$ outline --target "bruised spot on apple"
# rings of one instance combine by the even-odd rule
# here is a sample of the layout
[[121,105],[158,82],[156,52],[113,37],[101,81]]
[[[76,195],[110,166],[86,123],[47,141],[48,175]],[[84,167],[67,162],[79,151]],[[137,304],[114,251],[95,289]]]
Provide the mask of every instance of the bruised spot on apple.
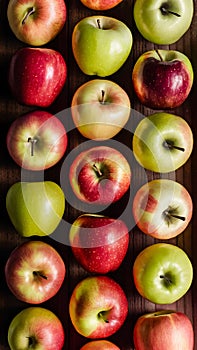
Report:
[[57,251],[50,245],[41,241],[28,241],[15,248],[11,253],[5,265],[5,275],[7,284],[12,293],[20,300],[28,303],[35,304],[41,303],[53,297],[58,291],[62,285],[66,273],[66,269],[63,260]]
[[118,331],[125,321],[128,313],[128,302],[125,294],[121,286],[114,280],[106,276],[92,276],[84,279],[78,283],[72,293],[69,304],[69,312],[72,324],[78,333],[88,338],[94,339],[99,338],[106,338]]
[[128,228],[122,220],[115,219],[100,215],[84,214],[77,218],[72,225],[69,234],[69,238],[72,251],[76,259],[87,271],[97,273],[104,274],[117,269],[122,262],[127,252],[129,241],[129,235]]
[[134,219],[138,227],[146,234],[158,239],[169,239],[177,236],[185,230],[191,221],[193,210],[193,204],[191,196],[184,186],[177,182],[167,179],[155,179],[144,184],[137,192],[134,197],[132,209]]
[[170,310],[161,310],[153,313],[148,313],[140,316],[135,324],[133,334],[134,344],[136,350],[167,350],[165,349],[172,350],[176,349],[183,350],[194,350],[194,332],[192,324],[190,320],[187,315],[181,312]]

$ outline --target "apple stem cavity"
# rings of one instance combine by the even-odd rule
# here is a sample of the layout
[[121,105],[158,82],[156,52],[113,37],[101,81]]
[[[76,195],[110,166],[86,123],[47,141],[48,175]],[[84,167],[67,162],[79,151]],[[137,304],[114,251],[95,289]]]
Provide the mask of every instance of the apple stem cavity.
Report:
[[33,274],[34,276],[39,278],[40,277],[46,280],[47,280],[47,276],[46,276],[39,271],[33,271]]
[[93,164],[93,168],[97,174],[101,177],[103,176],[103,174],[99,168],[98,168],[96,164]]
[[168,277],[165,275],[160,275],[160,278],[163,279],[165,284],[170,285],[172,284],[172,280]]
[[106,317],[106,315],[109,313],[106,311],[102,311],[98,313],[98,318],[103,320],[105,323],[109,323],[109,321]]
[[163,59],[159,51],[160,50],[155,50],[157,54],[158,55],[161,62],[163,62]]
[[103,90],[101,90],[101,98],[100,102],[101,104],[105,104],[105,91]]
[[164,147],[169,149],[170,150],[175,149],[180,151],[185,152],[185,149],[182,147],[176,146],[172,143],[174,142],[167,141],[164,141],[163,145]]
[[29,136],[28,141],[31,145],[31,156],[34,156],[34,147],[35,149],[34,145],[36,144],[37,140],[38,139],[34,139],[30,137]]
[[29,7],[31,8],[28,8],[22,21],[22,25],[25,25],[28,18],[30,16],[34,13],[35,13],[35,8],[33,7]]
[[181,15],[175,12],[168,9],[164,6],[163,5],[160,9],[163,15],[166,15],[171,14],[177,17],[181,17]]

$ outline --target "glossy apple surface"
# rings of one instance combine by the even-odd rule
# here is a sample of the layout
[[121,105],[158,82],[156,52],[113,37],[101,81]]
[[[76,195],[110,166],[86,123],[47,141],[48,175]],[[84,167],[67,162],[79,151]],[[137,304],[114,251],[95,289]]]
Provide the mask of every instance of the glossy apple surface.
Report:
[[47,43],[56,37],[63,28],[66,20],[66,16],[67,12],[66,7],[64,0],[10,0],[8,4],[7,13],[8,20],[10,27],[17,38],[23,42],[32,46],[39,46],[43,45]]
[[87,7],[93,10],[97,10],[102,11],[108,10],[115,7],[116,6],[124,0],[121,0],[88,0],[81,0],[82,3]]
[[27,241],[14,249],[11,253],[5,265],[5,275],[7,284],[12,293],[16,296],[16,298],[25,302],[33,304],[41,303],[53,297],[59,290],[64,280],[66,272],[65,264],[57,251],[50,245],[41,241]]
[[155,113],[141,120],[134,131],[133,142],[133,152],[136,159],[141,166],[152,171],[157,172],[165,173],[177,170],[179,168],[185,164],[189,158],[193,149],[193,133],[190,126],[185,119],[179,116],[172,114],[161,112]]
[[152,313],[148,313],[143,315],[139,317],[134,327],[133,337],[136,350],[167,350],[165,349],[172,350],[176,349],[183,350],[194,350],[194,333],[192,324],[190,320],[186,314],[177,311],[169,310],[162,310]]
[[145,233],[157,239],[169,239],[175,237],[184,231],[188,225],[192,217],[193,209],[193,203],[190,195],[184,186],[177,182],[167,179],[156,179],[145,184],[136,192],[133,202],[133,216],[138,227]]
[[125,293],[120,285],[112,279],[106,276],[92,276],[84,279],[78,283],[72,293],[69,304],[69,312],[72,323],[77,332],[85,337],[93,339],[100,338],[105,338],[113,334],[118,331],[125,321],[128,313],[128,302]]
[[137,60],[134,66],[132,74],[133,87],[137,96],[142,104],[153,109],[166,109],[178,107],[186,100],[191,90],[193,83],[193,78],[194,74],[192,65],[188,57],[184,54],[178,51],[172,50],[151,50],[142,54]]
[[8,80],[11,92],[17,101],[22,104],[26,105],[44,107],[50,106],[55,100],[63,89],[67,76],[67,65],[62,55],[58,51],[47,48],[43,48],[23,47],[25,48],[18,49],[11,58],[8,75]]
[[142,36],[146,39],[156,44],[165,45],[172,44],[176,42],[186,33],[190,26],[192,21],[194,11],[194,7],[193,0],[172,0],[174,1],[166,0],[167,1],[161,0],[136,0],[134,6],[134,19],[137,27]]
[[60,222],[64,213],[65,205],[65,199],[64,194],[59,185],[51,181],[44,181],[42,182],[18,182],[12,185],[9,189],[6,196],[6,208],[11,221],[17,232],[23,236],[28,237],[36,235],[41,236],[49,235],[56,229]]
[[72,101],[71,111],[73,120],[80,133],[85,137],[90,139],[101,140],[112,138],[122,129],[128,120],[131,112],[130,107],[130,100],[125,90],[124,90],[117,84],[112,81],[103,79],[95,79],[87,82],[80,86],[75,92]]
[[147,247],[139,253],[135,260],[133,267],[133,273],[135,286],[141,296],[156,304],[170,304],[175,302],[185,295],[191,285],[193,277],[193,269],[192,264],[188,256],[180,247],[166,243],[157,243]]
[[91,341],[83,346],[82,347],[80,350],[120,350],[120,348],[118,347],[113,343],[109,341],[105,340],[94,340],[96,341]]
[[86,17],[79,21],[75,26],[72,35],[72,48],[75,59],[82,72],[88,75],[96,75],[102,77],[108,76],[118,71],[128,58],[132,47],[133,39],[130,29],[121,21],[112,17],[97,15],[99,16],[92,16]]
[[100,215],[85,214],[78,217],[74,222],[71,227],[69,235],[70,243],[74,255],[76,259],[87,271],[97,273],[104,274],[117,269],[121,264],[127,252],[129,241],[129,237],[128,228],[122,220],[115,219]]
[[63,156],[67,147],[67,136],[65,128],[61,121],[57,117],[46,111],[37,110],[26,114],[15,119],[10,126],[7,135],[7,139],[6,141],[8,150],[10,155],[19,166],[29,170],[44,170],[56,164]]
[[49,310],[45,308],[37,307],[29,307],[21,311],[14,317],[9,326],[8,333],[8,342],[11,350],[31,349],[60,350],[63,348],[65,337],[63,326],[60,320],[54,313]]
[[81,200],[87,203],[102,204],[109,204],[119,200],[126,192],[130,186],[131,170],[128,162],[121,152],[114,148],[106,146],[96,146],[81,152],[74,160],[70,167],[69,177],[71,186],[76,196]]

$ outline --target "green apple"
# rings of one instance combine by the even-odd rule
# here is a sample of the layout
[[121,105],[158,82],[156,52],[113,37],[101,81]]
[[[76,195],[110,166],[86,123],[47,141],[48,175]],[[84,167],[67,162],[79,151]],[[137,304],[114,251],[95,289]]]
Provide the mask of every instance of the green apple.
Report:
[[6,196],[6,208],[11,221],[16,230],[23,236],[28,237],[35,235],[42,236],[49,235],[56,229],[60,222],[64,212],[65,206],[65,198],[62,189],[55,183],[51,181],[44,181],[42,182],[18,182],[12,185],[9,189]]
[[133,141],[133,152],[135,157],[139,164],[145,168],[155,172],[165,173],[177,170],[179,168],[187,161],[191,154],[193,147],[193,134],[189,125],[182,117],[167,113],[159,112],[151,115],[142,119],[137,126],[134,132]]
[[134,282],[137,290],[141,296],[154,303],[161,304],[170,304],[175,302],[185,295],[191,285],[193,277],[193,269],[192,264],[187,254],[179,247],[171,244],[163,243],[158,243],[147,247],[139,253],[134,262],[133,269]]
[[156,44],[167,45],[174,43],[180,39],[186,32],[189,28],[192,21],[193,16],[194,8],[193,0],[136,0],[134,7],[134,19],[137,27],[142,36],[146,39]]
[[122,66],[129,56],[132,46],[133,40],[132,33],[125,23],[117,19],[110,17],[97,15],[99,16],[94,16],[86,17],[79,21],[74,28],[72,35],[72,48],[75,59],[82,72],[88,75],[97,75],[103,77],[108,76],[116,72]]

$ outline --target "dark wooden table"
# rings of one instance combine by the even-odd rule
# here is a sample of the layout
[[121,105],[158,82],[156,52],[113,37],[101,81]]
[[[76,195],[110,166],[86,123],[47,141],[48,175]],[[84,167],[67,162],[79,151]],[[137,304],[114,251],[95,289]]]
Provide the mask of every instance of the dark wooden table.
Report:
[[[7,72],[10,58],[17,49],[25,45],[16,39],[9,28],[6,15],[8,0],[0,0],[0,119],[1,141],[0,164],[0,286],[0,349],[5,350],[9,349],[7,338],[8,327],[12,319],[17,313],[28,305],[17,300],[10,292],[5,282],[4,271],[5,263],[11,251],[26,239],[22,238],[14,229],[7,215],[5,204],[5,199],[8,188],[13,184],[21,179],[21,170],[12,160],[8,154],[5,141],[8,128],[14,119],[33,108],[18,104],[11,95],[7,83]],[[134,323],[141,314],[159,309],[162,307],[151,303],[139,296],[133,284],[132,271],[133,262],[138,253],[145,247],[158,241],[145,235],[134,226],[130,233],[130,243],[128,252],[124,261],[116,272],[109,275],[121,284],[128,298],[129,304],[129,315],[123,327],[109,339],[123,350],[129,350],[134,349],[132,335]],[[197,281],[196,277],[197,259],[197,207],[197,150],[195,143],[192,155],[187,163],[176,172],[176,180],[184,185],[192,195],[194,206],[194,211],[192,221],[185,231],[176,238],[169,240],[169,243],[175,244],[184,249],[191,259],[194,269],[194,279],[191,287],[187,294],[174,304],[161,306],[164,308],[168,308],[185,312],[192,322],[196,332],[197,330]],[[74,26],[80,19],[97,13],[84,7],[79,0],[66,1],[68,13],[66,25],[56,39],[46,46],[59,50],[66,60],[68,67],[68,77],[63,90],[55,102],[47,110],[55,114],[70,107],[71,99],[77,87],[94,77],[84,75],[79,69],[74,60],[71,47],[71,37]],[[41,305],[56,313],[63,323],[66,337],[64,350],[77,350],[89,340],[77,334],[70,322],[68,311],[68,302],[73,289],[77,282],[89,274],[76,263],[71,253],[70,247],[57,241],[51,237],[44,237],[43,240],[54,246],[62,256],[66,264],[67,270],[66,278],[62,287],[55,297]],[[134,41],[132,50],[128,59],[118,72],[107,78],[116,82],[127,92],[130,98],[132,108],[146,116],[154,112],[141,105],[137,99],[132,88],[131,75],[134,64],[139,55],[148,50],[161,47],[144,40],[138,32],[133,19],[133,0],[123,0],[123,2],[115,8],[106,12],[98,13],[117,18],[123,21],[132,30]],[[162,48],[175,49],[183,52],[190,58],[193,65],[195,77],[197,76],[197,12],[196,10],[190,29],[177,43],[170,46],[162,46]],[[173,109],[173,113],[184,117],[191,126],[195,142],[197,129],[197,87],[195,78],[192,90],[187,100],[179,108]],[[60,183],[60,173],[63,160],[55,166],[44,173],[45,179]],[[76,130],[72,130],[69,140],[69,145],[67,154],[79,144],[86,141]],[[65,220],[71,224],[81,211],[67,204],[64,216]],[[131,147],[132,134],[123,130],[115,139]],[[119,208],[125,204],[123,200],[116,206],[109,208],[109,214],[117,217]],[[133,168],[134,179],[140,180],[144,172]],[[149,180],[159,177],[157,173],[145,172]],[[166,174],[167,178],[171,178],[171,174]]]

